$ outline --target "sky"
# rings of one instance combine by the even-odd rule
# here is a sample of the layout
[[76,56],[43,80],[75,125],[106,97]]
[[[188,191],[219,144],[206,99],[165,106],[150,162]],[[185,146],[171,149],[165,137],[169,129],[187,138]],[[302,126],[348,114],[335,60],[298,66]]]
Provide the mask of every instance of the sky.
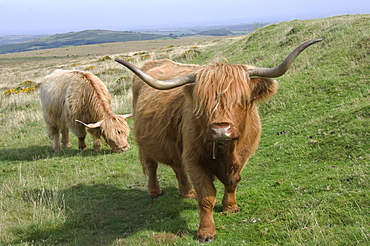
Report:
[[42,34],[49,35],[53,34],[94,29],[100,29],[122,31],[133,31],[143,29],[162,29],[178,27],[204,26],[236,24],[275,23],[297,19],[301,20],[323,18],[339,15],[350,14],[370,14],[370,0],[0,0],[0,35],[37,35]]

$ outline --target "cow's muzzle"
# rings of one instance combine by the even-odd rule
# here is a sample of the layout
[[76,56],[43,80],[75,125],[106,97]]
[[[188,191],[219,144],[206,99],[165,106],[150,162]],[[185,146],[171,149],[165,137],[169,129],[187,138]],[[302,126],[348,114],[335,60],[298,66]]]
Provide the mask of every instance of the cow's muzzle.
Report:
[[233,125],[233,124],[225,122],[221,122],[223,123],[214,123],[210,124],[208,129],[207,138],[210,141],[225,141],[235,139],[239,137],[239,135],[237,130]]
[[119,153],[127,151],[130,149],[130,145],[127,145],[123,147],[112,148],[112,149],[115,153]]

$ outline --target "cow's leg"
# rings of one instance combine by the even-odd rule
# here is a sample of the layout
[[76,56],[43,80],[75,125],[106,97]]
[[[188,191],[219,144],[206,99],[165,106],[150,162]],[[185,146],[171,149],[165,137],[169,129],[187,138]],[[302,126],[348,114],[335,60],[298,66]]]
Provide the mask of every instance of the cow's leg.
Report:
[[94,135],[93,136],[93,147],[94,151],[98,151],[102,149],[100,139],[101,138]]
[[148,182],[147,193],[149,197],[155,198],[161,196],[162,194],[159,183],[157,178],[157,174],[158,162],[155,161],[148,157],[141,155],[141,161],[145,173],[148,177]]
[[233,213],[239,212],[240,209],[239,208],[236,203],[236,186],[238,185],[225,185],[225,190],[222,202],[223,207],[223,211],[227,211]]
[[229,177],[227,182],[223,182],[225,189],[223,198],[222,203],[223,207],[223,211],[227,211],[233,213],[239,212],[240,210],[236,203],[236,188],[241,178],[239,173],[235,173],[230,179]]
[[79,142],[78,140],[78,146],[79,150],[84,150],[86,149],[85,136],[83,137],[78,137]]
[[94,129],[88,129],[88,132],[92,135],[93,139],[93,147],[94,151],[98,151],[102,149],[100,139],[100,130]]
[[59,128],[55,125],[51,125],[47,124],[47,129],[49,137],[52,141],[52,147],[55,152],[59,151],[61,149],[60,142],[60,133]]
[[64,128],[64,130],[63,128],[61,132],[62,136],[62,140],[61,141],[64,147],[71,147],[71,144],[69,138],[69,130],[68,128]]
[[208,241],[212,241],[216,234],[215,226],[213,218],[213,210],[216,200],[216,190],[213,183],[213,179],[211,175],[206,174],[204,170],[199,170],[196,168],[190,171],[190,176],[194,186],[196,192],[196,196],[198,204],[200,218],[200,222],[197,234],[197,238],[202,242]]
[[176,177],[178,181],[179,192],[182,197],[189,198],[195,198],[195,192],[191,185],[187,175],[182,167],[172,167],[176,175]]
[[77,137],[79,141],[78,142],[78,147],[81,151],[82,150],[86,149],[86,145],[85,141],[86,135],[86,130],[84,126],[76,124],[72,129],[73,132]]

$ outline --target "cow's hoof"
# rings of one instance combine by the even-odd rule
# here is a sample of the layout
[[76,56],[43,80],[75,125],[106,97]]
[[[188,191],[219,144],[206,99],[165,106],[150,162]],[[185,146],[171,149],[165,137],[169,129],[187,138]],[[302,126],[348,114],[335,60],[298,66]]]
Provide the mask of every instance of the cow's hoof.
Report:
[[239,207],[236,205],[232,206],[229,206],[225,208],[223,208],[223,211],[226,212],[232,213],[236,213],[240,211]]
[[66,143],[68,144],[64,144],[62,145],[66,148],[73,146],[72,145],[71,143]]
[[199,241],[203,243],[206,242],[212,242],[214,239],[216,235],[216,233],[214,229],[208,228],[202,228],[204,229],[199,229],[197,233],[197,237]]
[[185,198],[195,198],[196,197],[196,193],[195,190],[192,190],[186,193],[181,193],[180,195]]
[[162,195],[163,195],[162,191],[148,191],[148,196],[152,198],[156,198]]
[[78,144],[78,149],[81,150],[85,150],[87,148],[86,144]]
[[93,145],[93,150],[96,151],[100,151],[102,148],[103,147],[99,144],[97,145]]
[[212,235],[208,234],[206,235],[202,234],[204,235],[198,235],[197,237],[199,241],[199,242],[203,243],[208,242],[212,242],[214,240],[215,236],[216,235]]

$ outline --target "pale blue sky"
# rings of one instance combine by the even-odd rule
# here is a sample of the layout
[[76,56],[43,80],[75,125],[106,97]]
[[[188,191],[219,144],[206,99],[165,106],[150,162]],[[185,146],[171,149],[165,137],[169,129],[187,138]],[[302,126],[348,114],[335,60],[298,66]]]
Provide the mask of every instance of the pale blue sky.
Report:
[[92,29],[118,30],[122,31],[152,28],[183,27],[198,25],[229,24],[263,22],[278,22],[296,19],[314,19],[346,14],[370,14],[370,0],[177,0],[54,0],[0,0],[0,35],[37,34],[51,34]]

